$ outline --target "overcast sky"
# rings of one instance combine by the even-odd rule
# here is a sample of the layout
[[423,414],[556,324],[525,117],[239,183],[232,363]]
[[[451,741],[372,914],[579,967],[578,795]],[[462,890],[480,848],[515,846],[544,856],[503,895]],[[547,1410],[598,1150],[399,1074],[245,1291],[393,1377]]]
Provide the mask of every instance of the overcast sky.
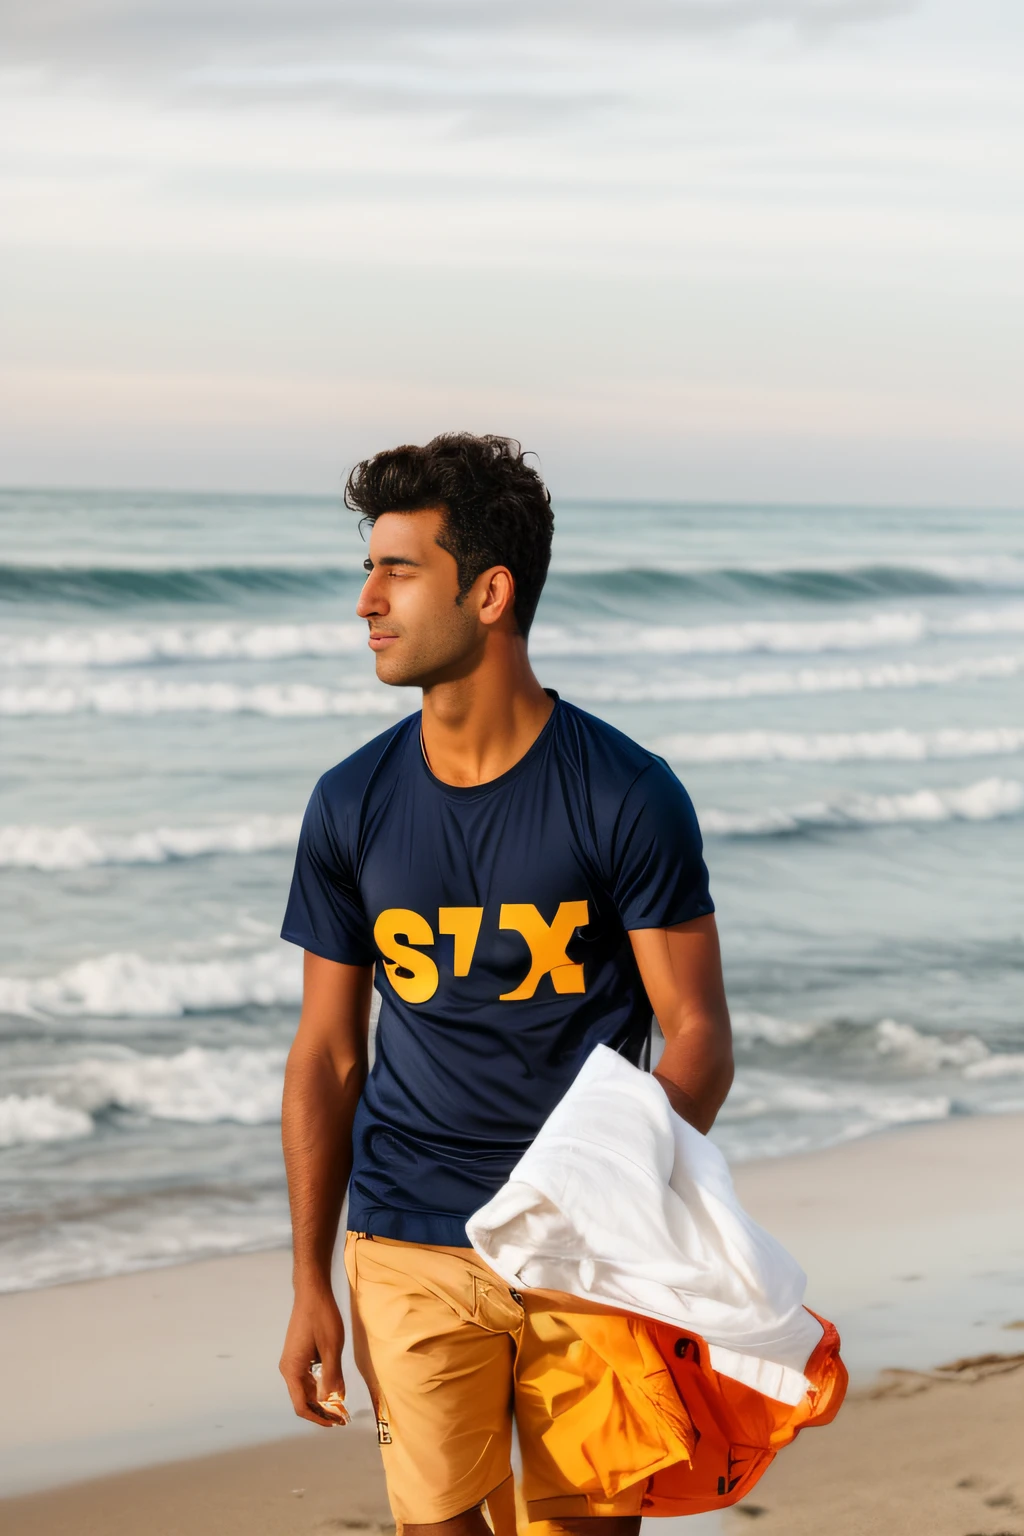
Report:
[[352,459],[450,426],[512,433],[537,450],[556,495],[1024,505],[1024,6],[1013,0],[364,0],[3,0],[0,24],[0,482],[333,491]]

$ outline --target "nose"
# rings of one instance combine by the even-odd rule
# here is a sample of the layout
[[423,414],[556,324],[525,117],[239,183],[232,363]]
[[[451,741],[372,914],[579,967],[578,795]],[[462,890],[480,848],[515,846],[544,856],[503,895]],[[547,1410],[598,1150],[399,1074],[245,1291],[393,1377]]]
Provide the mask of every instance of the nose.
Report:
[[379,579],[376,571],[371,571],[367,577],[359,597],[356,608],[357,617],[365,619],[386,614],[389,610],[384,594],[383,584]]

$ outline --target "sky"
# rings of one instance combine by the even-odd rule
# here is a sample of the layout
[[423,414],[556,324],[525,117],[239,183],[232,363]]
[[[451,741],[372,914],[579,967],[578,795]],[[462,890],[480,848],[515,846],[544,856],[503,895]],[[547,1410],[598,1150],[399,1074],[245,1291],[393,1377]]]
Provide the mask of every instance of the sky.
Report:
[[0,12],[0,483],[335,492],[351,462],[379,448],[454,428],[509,433],[535,452],[556,496],[1024,506],[1024,11],[1015,0],[463,0],[5,0]]

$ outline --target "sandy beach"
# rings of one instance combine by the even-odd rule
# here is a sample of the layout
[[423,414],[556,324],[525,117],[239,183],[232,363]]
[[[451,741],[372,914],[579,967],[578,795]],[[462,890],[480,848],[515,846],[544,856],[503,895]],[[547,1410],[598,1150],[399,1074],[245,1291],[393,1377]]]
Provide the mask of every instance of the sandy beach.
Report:
[[[1024,1194],[1019,1176],[1024,1116],[961,1119],[902,1131],[809,1155],[740,1167],[736,1182],[746,1207],[795,1252],[810,1275],[808,1302],[838,1322],[855,1387],[835,1426],[806,1435],[782,1455],[744,1506],[722,1517],[723,1528],[808,1533],[824,1520],[837,1535],[895,1530],[939,1536],[1024,1536]],[[4,1389],[0,1418],[0,1527],[16,1536],[74,1530],[92,1533],[296,1533],[375,1529],[390,1522],[364,1394],[352,1368],[347,1371],[354,1423],[345,1430],[318,1431],[293,1420],[275,1369],[289,1298],[289,1255],[267,1252],[0,1297]],[[1000,1359],[936,1374],[934,1368],[986,1356]]]

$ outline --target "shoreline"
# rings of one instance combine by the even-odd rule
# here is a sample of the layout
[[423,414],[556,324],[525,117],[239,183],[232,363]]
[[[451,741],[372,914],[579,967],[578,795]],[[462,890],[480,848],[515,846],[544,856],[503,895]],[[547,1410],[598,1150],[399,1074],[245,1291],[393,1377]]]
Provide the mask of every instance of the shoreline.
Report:
[[[778,1457],[742,1504],[719,1514],[644,1522],[641,1536],[738,1536],[754,1518],[764,1536],[817,1536],[826,1520],[832,1536],[859,1536],[896,1528],[905,1536],[1012,1536],[1024,1529],[1024,1474],[1019,1455],[1020,1427],[1024,1419],[1024,1356],[1008,1370],[940,1383],[908,1372],[852,1392],[828,1432],[807,1432]],[[391,1536],[394,1530],[373,1428],[355,1421],[342,1433],[314,1431],[265,1443],[131,1470],[0,1500],[0,1517],[11,1536],[62,1536],[71,1529],[111,1536],[136,1536],[142,1528],[163,1536]]]
[[[80,1513],[98,1500],[138,1508],[173,1493],[176,1482],[205,1488],[223,1516],[222,1500],[210,1488],[236,1486],[242,1506],[252,1478],[292,1479],[282,1505],[267,1492],[267,1525],[249,1513],[247,1531],[334,1530],[388,1522],[372,1433],[367,1426],[368,1398],[349,1358],[345,1362],[349,1404],[357,1417],[349,1431],[320,1431],[294,1418],[276,1368],[290,1301],[290,1253],[281,1248],[0,1295],[0,1344],[7,1378],[0,1408],[0,1522],[14,1532],[59,1531],[73,1493]],[[1024,1115],[960,1118],[901,1129],[818,1152],[737,1166],[733,1171],[740,1198],[750,1213],[791,1250],[809,1274],[807,1303],[837,1322],[856,1392],[836,1424],[877,1423],[896,1401],[905,1415],[948,1394],[979,1393],[1010,1398],[1024,1387],[1024,1372],[972,1385],[942,1383],[910,1397],[872,1396],[886,1367],[921,1371],[958,1357],[1024,1350],[1024,1194],[1017,1170],[1024,1141]],[[793,1468],[821,1455],[811,1448],[837,1431],[808,1433],[769,1475],[785,1490]],[[344,1490],[346,1518],[309,1524],[334,1485]],[[193,1533],[235,1529],[229,1522],[205,1526],[195,1511],[179,1524]],[[123,1528],[105,1519],[91,1528],[113,1533]],[[290,1489],[308,1485],[322,1493],[299,1496]],[[303,1523],[290,1524],[301,1501]]]

